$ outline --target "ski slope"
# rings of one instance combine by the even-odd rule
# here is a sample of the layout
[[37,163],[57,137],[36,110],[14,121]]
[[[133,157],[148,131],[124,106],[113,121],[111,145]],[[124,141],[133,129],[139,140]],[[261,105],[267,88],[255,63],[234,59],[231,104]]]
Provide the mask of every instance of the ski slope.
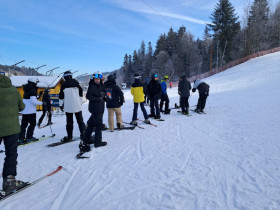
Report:
[[[66,136],[65,123],[65,117],[53,117],[52,131],[56,134],[56,138],[42,141],[18,148],[18,179],[26,181],[32,181],[61,165],[64,169],[48,179],[0,203],[0,209],[59,210],[80,209],[86,210],[95,209],[202,209],[216,210],[221,209],[280,209],[280,93],[280,52],[254,59],[204,80],[210,85],[210,91],[205,110],[207,115],[192,113],[191,117],[178,114],[173,108],[170,115],[161,115],[166,121],[160,122],[150,119],[157,127],[138,122],[146,129],[139,129],[110,132],[103,131],[103,140],[108,142],[107,147],[95,148],[89,153],[90,159],[76,159],[79,141],[52,148],[45,146]],[[130,122],[132,117],[133,101],[129,91],[125,91],[126,101],[122,109],[123,121]],[[168,89],[171,107],[178,102],[177,88]],[[50,135],[50,127],[35,129],[35,136]],[[198,93],[191,94],[190,103],[191,109],[197,103]],[[84,104],[83,112],[85,123],[90,116],[87,110],[87,104]],[[78,124],[75,124],[74,136],[79,136]],[[142,111],[138,110],[138,118],[143,119]],[[107,124],[107,110],[103,120]],[[2,166],[4,154],[0,153],[1,162]],[[42,114],[38,112],[37,119]]]

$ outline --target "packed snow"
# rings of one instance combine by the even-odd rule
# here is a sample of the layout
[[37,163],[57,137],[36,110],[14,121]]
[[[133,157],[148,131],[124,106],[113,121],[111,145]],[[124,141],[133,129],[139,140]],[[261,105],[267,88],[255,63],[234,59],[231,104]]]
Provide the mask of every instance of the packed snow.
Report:
[[[205,110],[207,114],[192,113],[190,117],[178,114],[176,109],[172,109],[171,115],[161,115],[166,120],[161,122],[150,119],[157,127],[138,122],[144,129],[127,130],[111,132],[103,131],[103,140],[108,142],[107,146],[99,148],[94,148],[88,154],[90,159],[76,159],[79,141],[51,148],[45,145],[58,141],[66,135],[65,124],[65,116],[53,116],[52,132],[56,134],[56,138],[45,140],[18,148],[18,179],[26,181],[32,181],[53,170],[59,165],[63,166],[62,171],[0,203],[0,209],[58,209],[62,210],[77,209],[113,209],[218,209],[280,209],[280,99],[279,95],[280,85],[280,52],[251,60],[247,62],[205,79],[210,86],[210,91]],[[126,102],[122,108],[123,121],[130,122],[132,118],[133,102],[128,89],[125,93]],[[176,87],[168,90],[171,109],[179,100]],[[35,136],[51,135],[50,126],[42,129],[35,129]],[[191,94],[190,101],[190,108],[194,108],[197,102],[198,92]],[[87,109],[87,104],[83,104],[83,111],[85,123],[90,115]],[[75,124],[74,136],[79,136],[78,124]],[[104,114],[104,123],[108,125],[107,120],[107,110]],[[142,112],[138,109],[138,118],[143,119]],[[1,153],[1,165],[5,154]],[[42,114],[38,111],[37,118]],[[148,113],[150,109],[146,106]]]

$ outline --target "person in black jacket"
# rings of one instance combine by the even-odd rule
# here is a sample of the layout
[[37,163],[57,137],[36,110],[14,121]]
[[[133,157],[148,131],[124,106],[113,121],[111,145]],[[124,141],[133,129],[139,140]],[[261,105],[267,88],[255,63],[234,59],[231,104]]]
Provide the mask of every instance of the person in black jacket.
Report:
[[156,119],[161,119],[160,112],[158,101],[161,97],[161,85],[158,80],[158,76],[157,74],[153,74],[151,78],[152,78],[148,86],[148,93],[150,100],[150,113],[149,117],[153,117]]
[[189,81],[187,80],[185,75],[184,74],[181,78],[181,81],[179,82],[178,89],[178,93],[180,96],[180,105],[182,109],[182,114],[188,115],[189,113],[189,104],[188,100],[190,95],[191,85]]
[[197,88],[199,92],[199,97],[196,109],[195,108],[195,112],[199,113],[202,112],[203,114],[206,103],[207,97],[209,96],[209,92],[210,86],[204,82],[200,80],[196,79],[193,86],[192,92],[195,92]]
[[48,117],[48,121],[47,125],[49,125],[54,124],[51,121],[51,116],[52,118],[51,111],[51,102],[49,93],[50,91],[49,89],[45,89],[44,92],[42,101],[43,103],[43,113],[39,120],[38,124],[39,128],[45,116],[46,112],[48,112],[47,117]]
[[73,79],[72,78],[72,74],[70,71],[66,71],[63,76],[65,80],[61,87],[59,95],[59,103],[60,109],[66,113],[66,126],[67,136],[66,136],[60,141],[66,142],[71,141],[73,137],[73,115],[74,113],[78,124],[78,125],[80,132],[80,136],[82,139],[85,131],[85,124],[83,120],[82,110],[83,96],[83,91],[77,80]]
[[94,147],[98,147],[107,145],[107,142],[102,142],[102,132],[103,122],[104,104],[104,100],[105,94],[100,83],[100,79],[102,78],[102,74],[93,74],[93,79],[90,81],[86,97],[89,101],[89,105],[88,107],[90,114],[91,112],[91,117],[89,118],[87,128],[84,136],[79,146],[81,152],[86,152],[90,151],[90,146],[91,140],[90,142],[91,135],[95,128],[95,132]]
[[119,129],[123,128],[122,117],[121,106],[123,105],[124,101],[124,97],[123,93],[119,87],[119,86],[116,85],[115,77],[114,75],[110,75],[109,74],[108,79],[104,84],[104,86],[106,101],[106,105],[108,112],[108,122],[110,131],[113,132],[114,130],[114,112],[116,113],[117,127]]

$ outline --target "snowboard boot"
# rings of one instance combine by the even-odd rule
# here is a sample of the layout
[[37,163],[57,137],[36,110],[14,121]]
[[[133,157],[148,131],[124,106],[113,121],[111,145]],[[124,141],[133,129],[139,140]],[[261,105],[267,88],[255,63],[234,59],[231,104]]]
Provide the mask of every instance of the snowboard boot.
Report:
[[85,141],[81,141],[79,145],[80,152],[89,152],[91,150],[90,145],[91,144],[87,144]]
[[72,141],[72,138],[71,138],[67,136],[66,136],[62,138],[61,141],[62,142],[68,142]]
[[151,124],[150,120],[148,118],[143,121],[147,124]]
[[137,125],[137,120],[133,120],[129,123],[132,125],[138,126]]
[[25,139],[19,139],[18,141],[18,145],[23,145],[27,143],[27,140]]
[[107,142],[105,142],[99,141],[101,142],[96,142],[94,145],[95,148],[105,146],[107,145]]
[[124,129],[124,125],[122,125],[119,123],[117,123],[117,128],[120,129]]
[[201,113],[199,112],[201,111],[196,108],[194,111],[198,113]]
[[15,180],[15,176],[11,175],[6,176],[8,177],[3,178],[3,191],[4,191],[8,194],[12,193],[14,191],[22,188],[28,185],[28,182],[24,182],[19,180]]

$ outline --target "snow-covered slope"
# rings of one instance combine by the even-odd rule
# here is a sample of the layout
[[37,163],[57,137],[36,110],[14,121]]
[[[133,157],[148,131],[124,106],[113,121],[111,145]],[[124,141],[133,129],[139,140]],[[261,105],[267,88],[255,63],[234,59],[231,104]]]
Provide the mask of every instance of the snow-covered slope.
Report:
[[[106,147],[94,149],[90,153],[90,159],[77,160],[75,156],[78,151],[78,142],[69,143],[62,146],[51,148],[46,147],[47,144],[57,141],[65,135],[65,117],[52,117],[55,124],[51,127],[56,135],[56,139],[50,139],[19,148],[18,167],[18,179],[25,180],[33,180],[55,168],[59,165],[64,166],[62,171],[46,180],[0,203],[0,209],[135,209],[254,209],[280,209],[280,99],[279,95],[280,85],[280,53],[274,53],[247,62],[221,73],[205,79],[211,88],[204,115],[193,113],[191,117],[180,115],[173,109],[170,115],[163,115],[165,122],[151,121],[159,127],[138,123],[146,129],[140,129],[111,132],[107,131],[103,132],[103,139],[109,143]],[[126,101],[122,109],[124,121],[130,122],[132,117],[133,102],[129,90],[125,93]],[[168,89],[171,107],[178,102],[177,88]],[[35,131],[35,136],[50,135],[50,127]],[[194,107],[198,98],[198,92],[191,94],[190,105]],[[85,122],[90,117],[85,103],[83,115]],[[78,128],[75,123],[74,135],[79,136]],[[138,117],[143,120],[143,115],[139,109]],[[107,110],[104,115],[104,121],[107,125]],[[1,164],[2,166],[4,154],[2,152]]]

